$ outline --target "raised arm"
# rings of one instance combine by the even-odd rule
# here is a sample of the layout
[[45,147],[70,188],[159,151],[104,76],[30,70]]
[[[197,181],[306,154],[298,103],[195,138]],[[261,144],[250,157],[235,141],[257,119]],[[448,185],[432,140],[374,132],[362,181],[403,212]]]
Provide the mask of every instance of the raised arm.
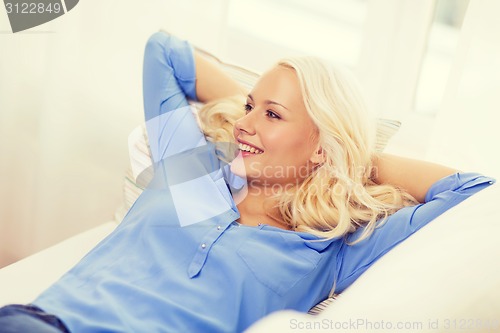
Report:
[[374,169],[372,177],[375,182],[381,184],[391,184],[404,189],[416,199],[420,202],[424,202],[426,194],[431,186],[437,181],[447,176],[458,172],[458,170],[437,164],[393,155],[383,153],[374,158]]
[[198,100],[205,103],[217,99],[237,95],[242,95],[246,96],[248,92],[244,88],[231,78],[215,65],[196,52],[195,53],[196,79],[196,92]]
[[152,35],[148,40],[145,51],[143,73],[143,91],[146,121],[165,113],[188,105],[187,99],[196,99],[205,103],[217,99],[242,94],[246,96],[247,91],[226,74],[216,65],[206,59],[195,50],[189,42],[163,32],[159,32]]

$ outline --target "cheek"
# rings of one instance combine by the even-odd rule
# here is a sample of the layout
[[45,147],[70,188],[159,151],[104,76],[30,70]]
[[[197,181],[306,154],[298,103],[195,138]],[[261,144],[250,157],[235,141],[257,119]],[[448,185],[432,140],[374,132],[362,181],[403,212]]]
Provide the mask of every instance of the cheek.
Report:
[[305,131],[304,129],[293,127],[295,128],[286,128],[269,130],[268,134],[262,140],[264,145],[268,152],[272,152],[274,157],[283,161],[285,160],[294,162],[294,164],[302,164],[309,159],[313,148],[310,142],[310,131]]

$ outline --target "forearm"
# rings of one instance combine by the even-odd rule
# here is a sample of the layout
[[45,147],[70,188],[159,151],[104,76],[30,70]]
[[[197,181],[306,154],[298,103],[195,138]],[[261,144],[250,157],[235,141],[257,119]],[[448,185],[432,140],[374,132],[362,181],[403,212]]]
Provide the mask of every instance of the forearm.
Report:
[[196,92],[198,100],[205,103],[220,98],[238,95],[243,95],[245,96],[249,93],[244,88],[231,78],[215,65],[196,52],[195,51],[196,81]]
[[374,158],[373,162],[374,170],[373,168],[372,179],[379,184],[389,184],[394,185],[405,190],[417,200],[423,203],[429,187],[437,181],[447,176],[458,172],[458,170],[437,164],[388,154],[380,154]]

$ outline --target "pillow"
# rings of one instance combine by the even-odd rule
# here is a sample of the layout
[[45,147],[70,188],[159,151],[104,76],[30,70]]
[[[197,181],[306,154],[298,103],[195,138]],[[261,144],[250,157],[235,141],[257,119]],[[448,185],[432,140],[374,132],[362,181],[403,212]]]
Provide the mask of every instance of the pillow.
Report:
[[382,152],[385,148],[388,142],[399,129],[401,125],[400,121],[396,120],[381,118],[376,118],[376,135],[375,148],[377,152]]

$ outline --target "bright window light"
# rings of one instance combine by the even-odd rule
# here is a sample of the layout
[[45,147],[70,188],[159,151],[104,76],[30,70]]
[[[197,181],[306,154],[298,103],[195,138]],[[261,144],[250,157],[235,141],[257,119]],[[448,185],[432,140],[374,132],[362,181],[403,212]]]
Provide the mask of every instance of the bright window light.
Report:
[[415,112],[432,116],[438,112],[448,80],[449,75],[458,44],[459,36],[464,16],[470,0],[437,0],[434,17],[427,44],[427,50],[423,59],[419,81],[416,92],[415,101]]

